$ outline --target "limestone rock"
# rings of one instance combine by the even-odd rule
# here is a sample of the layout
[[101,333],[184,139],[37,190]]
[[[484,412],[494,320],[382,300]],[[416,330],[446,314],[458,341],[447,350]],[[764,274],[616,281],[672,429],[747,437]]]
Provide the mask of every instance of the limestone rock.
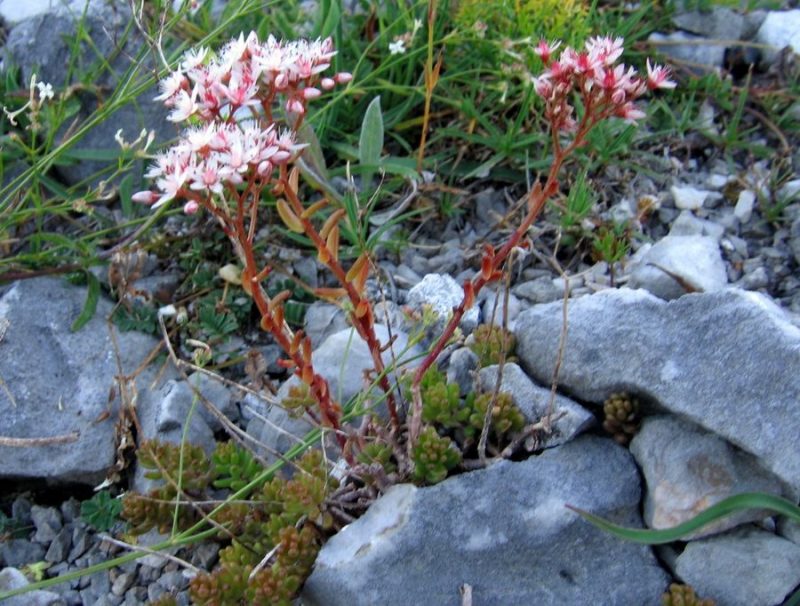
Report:
[[782,603],[787,596],[800,582],[800,546],[773,534],[759,529],[751,528],[690,542],[677,560],[675,572],[684,582],[693,586],[699,595],[709,597],[726,606],[774,606]]
[[[112,304],[101,297],[94,317],[76,333],[69,328],[81,312],[86,298],[86,290],[52,278],[38,278],[14,283],[0,298],[0,319],[7,327],[0,348],[0,376],[6,389],[0,390],[0,415],[3,419],[3,436],[14,438],[43,438],[76,434],[77,440],[62,443],[20,447],[0,446],[0,479],[37,479],[52,483],[75,482],[93,485],[101,482],[115,458],[115,424],[119,409],[119,399],[109,401],[109,392],[119,372],[114,353],[114,348],[105,319],[111,312]],[[156,338],[136,332],[118,334],[123,372],[133,372],[157,343]],[[137,376],[136,383],[140,396],[147,391],[155,371],[148,370]]]
[[[760,464],[789,485],[796,494],[800,494],[800,451],[795,447],[800,430],[800,330],[789,322],[785,313],[763,295],[734,289],[704,294],[689,294],[667,303],[646,292],[623,289],[606,291],[569,302],[568,335],[559,377],[559,388],[581,399],[599,403],[616,391],[627,391],[653,400],[656,404],[728,440],[732,444],[756,456]],[[522,367],[534,380],[548,384],[557,358],[562,324],[562,307],[559,302],[535,307],[520,314],[516,324],[517,352]]]
[[645,252],[632,267],[629,283],[630,288],[643,288],[660,297],[668,300],[675,299],[689,292],[712,292],[724,288],[728,282],[726,269],[718,244],[712,237],[696,235],[679,236],[669,235],[659,241]]
[[655,605],[669,582],[648,547],[622,542],[595,528],[564,507],[566,502],[626,524],[640,524],[638,474],[629,454],[608,439],[587,436],[522,462],[503,461],[481,471],[459,475],[429,488],[417,488],[407,484],[394,486],[359,519],[331,539],[323,548],[301,595],[304,603],[315,606],[389,606],[413,604],[461,605],[459,586],[470,584],[475,604],[604,605]]
[[[718,437],[678,418],[664,415],[646,418],[630,446],[631,452],[642,470],[647,484],[644,509],[644,522],[651,528],[669,528],[687,521],[724,498],[746,492],[767,492],[781,496],[782,488],[779,480],[758,466],[752,456],[737,450]],[[736,513],[703,528],[689,537],[699,537],[720,532],[746,522],[762,519],[769,516],[769,512],[748,510]]]
[[[522,411],[528,424],[538,421],[549,412],[551,394],[551,390],[535,384],[516,363],[508,363],[504,365],[500,390],[510,393],[515,405]],[[552,432],[548,435],[542,435],[540,447],[549,448],[565,443],[591,427],[596,419],[591,413],[569,398],[557,394],[552,411],[553,415]],[[480,370],[479,377],[482,391],[493,391],[497,379],[498,365],[493,365]]]

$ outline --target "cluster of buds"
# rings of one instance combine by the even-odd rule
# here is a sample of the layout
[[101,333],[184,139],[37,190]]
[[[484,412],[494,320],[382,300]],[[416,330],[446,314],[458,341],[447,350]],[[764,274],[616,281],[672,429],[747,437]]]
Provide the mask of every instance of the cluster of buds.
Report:
[[[224,197],[224,190],[252,180],[263,186],[271,180],[275,168],[290,162],[302,147],[295,142],[295,134],[309,102],[336,85],[348,82],[353,76],[344,72],[328,77],[321,76],[330,66],[335,53],[331,39],[311,41],[280,41],[271,36],[262,44],[253,32],[246,38],[242,35],[231,41],[214,58],[205,47],[186,53],[179,68],[160,83],[161,93],[157,98],[172,110],[168,118],[174,122],[191,121],[197,124],[186,131],[175,146],[158,155],[146,176],[156,180],[157,191],[136,193],[133,200],[158,207],[175,198],[188,198],[183,210],[190,214],[198,211],[201,201],[217,196]],[[272,117],[273,106],[278,98],[283,99],[286,112],[297,116],[293,128],[279,132]]]
[[585,115],[592,117],[592,123],[613,116],[620,117],[632,123],[646,116],[633,102],[649,90],[675,88],[675,83],[669,79],[669,71],[661,66],[653,66],[647,61],[647,78],[640,77],[634,68],[616,63],[624,51],[622,38],[595,37],[588,40],[582,52],[569,47],[565,48],[556,61],[553,54],[561,44],[541,41],[533,51],[544,61],[546,71],[534,80],[535,91],[546,102],[546,117],[557,130],[575,132],[578,128],[570,98],[575,91],[581,96],[585,110]]

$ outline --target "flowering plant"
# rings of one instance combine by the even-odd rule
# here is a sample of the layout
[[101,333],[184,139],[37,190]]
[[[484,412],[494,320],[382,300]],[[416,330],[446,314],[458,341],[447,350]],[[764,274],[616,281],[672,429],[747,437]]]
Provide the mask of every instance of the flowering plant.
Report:
[[[327,382],[313,370],[310,339],[286,325],[282,305],[288,294],[268,297],[261,285],[272,268],[258,265],[253,249],[263,192],[272,193],[279,217],[290,230],[307,235],[316,247],[319,261],[328,267],[340,283],[340,289],[317,289],[317,294],[327,298],[347,296],[351,322],[370,349],[379,386],[384,390],[393,428],[399,429],[401,422],[380,354],[386,346],[375,336],[373,308],[364,291],[371,264],[365,252],[346,271],[339,259],[339,223],[347,213],[341,207],[332,211],[318,228],[312,219],[330,203],[324,198],[308,206],[299,200],[299,169],[291,167],[304,150],[296,139],[309,102],[337,85],[351,81],[349,72],[325,76],[335,52],[331,40],[284,42],[270,37],[263,43],[253,34],[230,41],[216,57],[204,48],[186,53],[179,69],[162,82],[160,98],[171,109],[170,120],[191,124],[176,145],[158,155],[148,174],[156,182],[156,190],[135,193],[134,200],[157,207],[176,199],[184,202],[184,211],[189,215],[203,208],[216,217],[243,264],[242,285],[261,313],[261,327],[272,334],[289,358],[283,361],[307,386],[315,406],[306,406],[306,412],[322,425],[333,429],[348,461],[354,461],[341,420],[341,406],[333,400]],[[582,51],[567,47],[555,58],[560,43],[540,42],[534,50],[546,68],[532,83],[542,101],[551,132],[553,159],[544,184],[537,182],[527,195],[527,213],[502,247],[485,246],[479,273],[463,285],[464,296],[437,342],[416,370],[412,383],[413,405],[408,427],[408,453],[412,452],[422,430],[420,383],[484,285],[499,280],[512,251],[523,245],[523,237],[559,187],[558,175],[566,159],[580,146],[597,123],[615,116],[634,123],[645,116],[634,102],[651,89],[675,87],[665,68],[648,64],[646,77],[639,76],[634,68],[617,63],[624,49],[622,38],[598,37],[589,40]],[[287,117],[280,127],[274,113],[279,102]],[[581,115],[576,114],[574,98],[580,99]]]
[[[502,268],[542,211],[548,199],[555,195],[559,189],[558,175],[564,163],[573,152],[585,143],[587,135],[601,121],[617,116],[633,123],[646,115],[633,103],[650,90],[676,87],[666,67],[647,65],[647,77],[641,78],[634,68],[616,63],[624,51],[622,38],[594,37],[587,41],[583,51],[566,46],[556,61],[554,54],[562,43],[540,41],[534,51],[543,61],[546,70],[533,81],[535,92],[543,99],[545,116],[550,126],[553,158],[544,185],[538,181],[526,195],[527,213],[518,226],[500,249],[496,250],[490,244],[485,246],[479,273],[463,285],[464,296],[460,305],[453,309],[453,316],[431,351],[416,370],[412,386],[413,402],[412,417],[409,424],[410,444],[415,441],[420,432],[422,420],[422,405],[420,387],[423,376],[452,336],[465,312],[474,304],[476,296],[485,285],[501,278]],[[579,97],[583,110],[581,116],[575,116],[574,97]]]
[[[532,82],[542,101],[551,132],[553,159],[545,181],[536,183],[527,195],[527,213],[500,249],[486,245],[478,274],[463,285],[464,296],[439,338],[415,371],[411,386],[412,409],[405,428],[380,354],[391,345],[376,338],[373,307],[364,290],[371,264],[365,251],[346,269],[339,258],[339,224],[348,214],[325,197],[309,205],[300,201],[298,160],[305,149],[296,136],[312,99],[353,77],[346,72],[324,77],[335,53],[331,40],[284,42],[270,37],[263,43],[253,34],[230,41],[216,56],[204,48],[186,54],[179,68],[161,83],[160,99],[171,109],[170,120],[189,123],[176,145],[157,155],[147,175],[155,181],[155,189],[134,194],[134,200],[157,207],[179,200],[188,215],[204,209],[216,218],[242,263],[241,287],[251,296],[261,316],[260,326],[272,336],[288,357],[282,361],[304,384],[293,396],[293,406],[303,409],[314,421],[332,430],[350,468],[359,474],[361,488],[350,486],[355,499],[373,482],[382,489],[398,478],[414,478],[428,482],[441,481],[461,460],[461,454],[431,423],[423,429],[422,380],[485,285],[500,279],[513,251],[525,245],[523,238],[549,199],[559,191],[558,174],[567,159],[599,121],[617,117],[634,122],[645,116],[633,103],[650,89],[674,87],[665,69],[647,64],[647,77],[639,77],[634,69],[617,63],[623,51],[622,39],[592,38],[582,51],[566,48],[554,59],[559,43],[542,42],[534,49],[544,63],[546,71]],[[288,291],[270,298],[261,285],[272,269],[269,264],[259,264],[254,248],[260,214],[267,208],[262,199],[272,197],[277,215],[289,230],[306,235],[316,248],[318,261],[331,271],[341,287],[315,290],[318,296],[329,299],[346,297],[350,321],[371,352],[375,376],[385,395],[391,426],[388,431],[380,423],[367,421],[358,433],[342,422],[342,406],[333,399],[327,381],[314,370],[310,339],[284,322],[284,306]],[[227,550],[220,573],[197,578],[192,588],[198,603],[214,604],[232,578],[236,578],[238,596],[254,590],[275,597],[280,576],[292,579],[287,595],[303,582],[288,574],[280,559],[269,573],[259,571],[277,549],[279,554],[300,540],[295,536],[281,538],[257,567],[242,567],[236,542]],[[486,432],[491,417],[503,417],[507,429],[523,423],[522,417],[487,400],[475,403],[468,423]],[[317,539],[311,539],[309,557],[290,570],[308,575]],[[459,403],[457,396],[440,398],[443,410]],[[580,99],[580,113],[575,108],[575,98]],[[335,207],[318,219],[328,206]],[[292,523],[286,532],[297,532]],[[407,451],[398,446],[405,440]]]

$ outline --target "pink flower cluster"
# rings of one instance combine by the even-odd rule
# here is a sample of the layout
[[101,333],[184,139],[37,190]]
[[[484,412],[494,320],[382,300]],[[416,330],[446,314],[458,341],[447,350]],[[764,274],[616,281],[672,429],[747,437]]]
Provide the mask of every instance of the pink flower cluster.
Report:
[[285,99],[284,110],[301,117],[305,114],[307,103],[338,84],[346,83],[353,77],[346,72],[331,77],[320,76],[330,65],[335,52],[331,40],[281,42],[271,36],[262,44],[253,32],[245,39],[243,35],[231,41],[213,58],[206,47],[185,53],[180,68],[160,83],[161,94],[155,98],[172,109],[168,119],[177,122],[191,120],[200,124],[185,131],[176,145],[157,155],[146,176],[156,180],[157,192],[143,191],[134,195],[133,200],[158,207],[177,197],[190,197],[184,209],[189,214],[200,208],[192,192],[198,192],[205,200],[214,195],[222,195],[226,183],[235,186],[250,178],[268,182],[276,166],[289,162],[303,146],[295,144],[295,133],[291,128],[279,133],[272,117],[273,104],[278,98]]
[[578,126],[573,116],[574,110],[568,99],[575,90],[581,95],[586,114],[599,119],[615,115],[629,121],[635,121],[646,116],[635,106],[634,101],[650,90],[658,88],[675,88],[675,83],[668,78],[670,74],[667,68],[660,66],[653,67],[647,60],[647,78],[640,78],[634,68],[616,63],[624,51],[622,38],[596,37],[587,41],[583,52],[568,47],[563,50],[557,60],[552,56],[561,43],[541,41],[533,51],[544,61],[547,70],[539,77],[534,79],[535,92],[545,100],[548,118],[558,130],[574,131]]

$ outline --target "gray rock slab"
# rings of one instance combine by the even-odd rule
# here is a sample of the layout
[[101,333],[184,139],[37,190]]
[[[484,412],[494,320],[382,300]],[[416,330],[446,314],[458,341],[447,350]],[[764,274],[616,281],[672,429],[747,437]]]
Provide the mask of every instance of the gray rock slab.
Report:
[[680,12],[672,17],[673,23],[678,27],[688,32],[731,43],[741,38],[745,25],[745,17],[730,9],[722,7],[715,7],[710,11],[692,11]]
[[685,294],[690,290],[697,292],[714,292],[727,286],[727,272],[717,241],[710,237],[697,235],[678,236],[669,235],[660,240],[640,256],[632,267],[628,285],[632,288],[644,288],[659,297],[668,300],[675,299]]
[[[435,274],[431,273],[424,276],[422,280],[408,291],[408,306],[416,311],[421,311],[424,306],[428,306],[438,314],[438,318],[430,332],[434,336],[438,336],[443,330],[452,314],[453,308],[459,305],[463,298],[463,289],[453,278],[445,274]],[[459,325],[467,333],[472,332],[477,325],[479,320],[480,312],[478,307],[473,307],[464,314]]]
[[684,583],[692,585],[699,595],[716,600],[717,604],[728,606],[774,606],[782,603],[788,595],[800,582],[800,546],[773,534],[759,529],[749,528],[734,531],[718,536],[690,542],[676,561],[676,574]]
[[[647,486],[644,505],[644,521],[650,528],[669,528],[687,521],[724,498],[746,492],[766,492],[780,496],[782,492],[781,482],[774,476],[760,467],[752,456],[734,448],[718,436],[671,415],[646,417],[640,430],[631,442],[630,449],[644,475]],[[771,512],[748,510],[735,513],[696,532],[688,538],[695,538],[721,532],[743,523],[770,517]]]
[[788,46],[796,53],[800,53],[800,9],[786,11],[775,11],[769,12],[760,27],[756,35],[756,40],[761,43],[766,44],[772,47],[763,52],[766,61],[771,62],[777,55],[780,50]]
[[474,385],[475,384],[474,375],[479,366],[479,358],[472,350],[467,347],[462,347],[454,350],[450,357],[446,373],[447,383],[456,383],[459,387],[459,393],[463,396],[475,390]]
[[543,276],[532,280],[524,282],[513,287],[512,290],[518,297],[523,298],[534,303],[547,303],[563,299],[564,291],[563,286],[557,285],[551,277]]
[[223,425],[219,418],[218,413],[232,421],[238,420],[239,411],[228,388],[220,382],[205,374],[197,372],[189,376],[187,381],[193,402],[195,398],[195,390],[207,400],[216,410],[212,410],[198,398],[198,410],[212,431],[220,431]]
[[20,567],[37,562],[42,561],[45,555],[45,548],[40,544],[21,538],[6,540],[0,543],[0,556],[7,566],[16,567]]
[[45,561],[53,563],[62,562],[67,559],[71,547],[73,530],[70,526],[66,526],[59,531],[50,544],[45,555]]
[[[346,329],[329,336],[312,354],[312,361],[316,372],[327,380],[334,399],[343,405],[359,394],[367,394],[364,372],[373,369],[373,361],[366,344],[353,329]],[[267,421],[255,417],[248,423],[247,432],[266,447],[265,457],[272,461],[275,451],[282,453],[304,436],[314,427],[308,419],[291,417],[280,405],[272,405],[265,414]],[[396,372],[414,367],[421,351],[416,345],[409,347],[407,335],[394,329],[391,333],[396,337],[393,347],[394,355],[388,350],[381,353],[385,365],[396,364],[395,372],[389,373],[390,382],[395,383]],[[300,384],[299,377],[293,376],[282,384],[275,399],[280,402],[287,397],[291,388]],[[375,333],[381,343],[388,343],[389,333],[385,325],[375,324]],[[379,405],[378,413],[386,416],[385,405]]]
[[[330,336],[312,352],[312,361],[316,372],[327,380],[334,399],[343,404],[358,394],[365,391],[364,372],[373,369],[372,357],[366,344],[353,329],[344,329]],[[407,335],[394,329],[391,334],[395,337],[392,348],[382,353],[382,359],[387,368],[395,364],[395,372],[388,373],[390,380],[394,381],[399,371],[413,368],[422,352],[418,346],[410,346]],[[382,344],[389,343],[390,334],[386,327],[380,324],[375,324],[375,332],[378,339]],[[298,381],[298,377],[293,377],[283,384],[293,385]]]
[[[523,413],[528,423],[539,421],[550,411],[551,390],[535,384],[516,363],[508,363],[504,365],[500,390],[510,393],[515,404]],[[541,447],[550,448],[567,442],[594,425],[595,417],[587,410],[569,398],[557,394],[552,411],[554,420],[550,434],[541,436]],[[499,366],[494,365],[479,370],[480,387],[484,391],[492,391],[495,387]]]
[[18,0],[0,0],[0,15],[6,23],[13,24],[26,19],[51,10],[61,3],[57,0],[30,0],[26,2],[21,2]]
[[639,478],[630,454],[605,438],[585,437],[520,463],[502,461],[487,469],[451,478],[433,487],[419,488],[406,484],[394,486],[358,520],[344,529],[324,546],[302,593],[303,603],[315,606],[339,606],[428,604],[461,606],[459,587],[469,583],[475,604],[604,605],[657,604],[669,581],[648,548],[619,541],[589,525],[563,505],[569,503],[626,524],[639,525]]
[[[38,278],[15,283],[0,297],[0,318],[8,323],[0,349],[0,374],[7,389],[0,390],[0,416],[3,420],[2,435],[13,438],[45,438],[76,433],[78,440],[62,443],[21,447],[0,446],[0,479],[35,479],[50,483],[71,482],[94,485],[102,481],[115,456],[115,424],[119,408],[119,399],[109,402],[109,392],[119,374],[112,340],[105,319],[111,312],[112,304],[101,297],[94,317],[78,332],[70,332],[70,326],[81,313],[86,297],[86,290],[53,278]],[[158,341],[154,337],[134,332],[117,334],[123,372],[131,372],[138,367]],[[136,384],[140,395],[147,391],[153,376],[149,369],[137,376]],[[97,420],[106,413],[111,413],[105,420]]]
[[696,67],[703,71],[709,71],[721,67],[723,63],[725,46],[716,40],[689,34],[679,31],[669,34],[653,33],[648,37],[648,41],[655,44],[661,53],[671,58],[691,64],[691,67]]
[[313,347],[317,347],[328,337],[336,333],[348,328],[348,324],[345,312],[337,306],[319,301],[310,305],[306,312],[304,330],[311,340]]
[[522,306],[520,300],[513,293],[509,293],[507,306],[508,308],[508,319],[505,318],[506,300],[504,293],[490,292],[484,296],[480,306],[481,308],[482,319],[484,323],[491,323],[497,326],[506,326],[513,322],[520,312]]
[[[760,464],[786,482],[796,494],[800,494],[800,451],[795,447],[800,430],[800,331],[772,301],[761,294],[731,289],[708,294],[690,294],[667,303],[642,290],[619,289],[606,291],[569,302],[568,335],[559,377],[560,388],[582,400],[601,403],[613,392],[628,391],[638,394],[716,434],[757,457]],[[521,365],[534,380],[545,383],[552,377],[562,326],[561,303],[537,306],[520,314],[516,324],[517,352]]]
[[[3,600],[3,606],[65,606],[65,602],[61,596],[56,593],[48,591],[37,590],[25,593]],[[22,588],[29,585],[29,581],[21,571],[15,568],[8,567],[0,571],[0,594],[4,592]]]
[[43,507],[35,505],[31,509],[31,514],[36,530],[33,540],[40,543],[50,543],[62,528],[63,524],[61,516],[59,511],[53,507]]
[[[131,14],[127,3],[98,0],[51,1],[52,10],[41,12],[21,21],[10,30],[3,52],[5,64],[20,67],[22,82],[29,82],[32,73],[36,73],[39,81],[51,83],[57,92],[73,82],[65,82],[69,71],[65,66],[71,66],[78,75],[91,74],[91,83],[99,87],[80,96],[81,106],[77,119],[84,121],[90,118],[100,105],[105,104],[122,76],[137,58],[146,65],[148,61],[147,50],[136,28],[131,26]],[[155,83],[152,88],[90,129],[72,148],[76,151],[90,150],[106,152],[113,168],[120,149],[114,138],[116,131],[122,129],[125,141],[137,139],[142,129],[155,129],[162,134],[158,139],[162,141],[175,134],[175,126],[166,121],[167,110],[160,102],[152,100],[157,91]],[[83,160],[57,167],[59,174],[71,184],[91,178],[98,170],[109,168],[109,161]],[[81,44],[77,53],[72,51],[79,20],[94,45]]]

